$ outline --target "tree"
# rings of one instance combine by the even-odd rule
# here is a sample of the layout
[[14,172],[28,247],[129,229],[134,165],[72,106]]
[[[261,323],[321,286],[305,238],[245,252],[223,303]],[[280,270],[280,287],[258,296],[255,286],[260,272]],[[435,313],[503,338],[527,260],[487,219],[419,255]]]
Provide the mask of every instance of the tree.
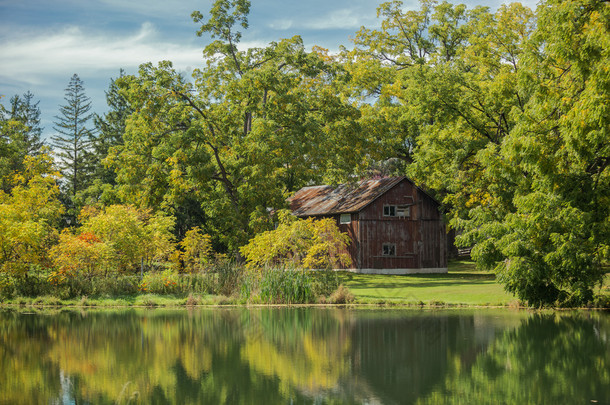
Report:
[[39,154],[44,144],[41,140],[42,128],[40,125],[40,116],[39,101],[33,102],[34,95],[28,90],[21,98],[17,95],[13,96],[10,101],[10,117],[20,122],[24,125],[24,131],[22,135],[25,146],[25,154],[33,156]]
[[43,144],[40,140],[41,129],[39,125],[40,121],[40,111],[38,107],[38,102],[33,103],[33,94],[27,91],[22,98],[17,95],[11,98],[9,109],[0,104],[0,183],[2,191],[9,192],[13,184],[14,175],[24,169],[23,163],[26,156],[33,156],[42,153]]
[[0,190],[0,271],[13,276],[27,276],[32,265],[48,265],[48,250],[55,238],[56,234],[55,228],[63,211],[63,207],[59,201],[58,174],[53,171],[53,159],[47,155],[42,154],[34,157],[29,156],[25,158],[24,171],[17,173],[13,182],[14,186],[8,194]]
[[117,82],[135,110],[126,123],[125,145],[115,148],[110,158],[118,172],[118,178],[124,197],[150,206],[175,210],[183,196],[192,195],[202,202],[206,220],[204,230],[234,252],[253,235],[253,223],[268,222],[267,207],[282,207],[289,192],[313,181],[345,179],[359,164],[364,150],[357,122],[360,112],[336,90],[346,75],[339,65],[320,48],[307,53],[299,36],[265,46],[241,51],[236,46],[242,36],[238,26],[247,27],[248,1],[217,0],[207,21],[200,12],[193,13],[194,20],[202,24],[198,34],[209,33],[215,40],[204,49],[207,66],[194,72],[193,85],[175,72],[170,62],[162,62],[157,68],[150,64],[142,65],[138,76],[127,76]]
[[[22,123],[11,118],[2,117],[0,120],[0,180],[1,190],[5,192],[9,192],[13,186],[14,175],[22,168],[22,164],[24,157],[25,144],[21,135],[26,129]],[[0,104],[0,112],[4,112],[4,107]]]
[[[136,271],[140,269],[143,262],[148,268],[153,265],[155,261],[164,260],[175,250],[171,231],[174,225],[174,218],[162,214],[152,215],[149,210],[139,210],[131,206],[121,205],[111,205],[101,210],[91,207],[85,207],[82,211],[80,217],[81,224],[80,234],[90,234],[111,248],[111,257],[118,271],[123,272]],[[65,242],[71,242],[67,238]]]
[[90,99],[86,96],[82,80],[74,73],[65,91],[65,100],[67,104],[60,107],[60,115],[56,117],[54,129],[59,133],[51,138],[52,142],[60,161],[60,169],[67,182],[66,186],[71,206],[77,193],[87,187],[92,171],[92,155],[91,151],[93,139],[92,132],[86,125],[93,115],[90,111],[91,107]]
[[[608,53],[603,51],[608,41],[608,5],[598,1],[548,2],[539,7],[538,16],[519,4],[501,6],[495,14],[480,6],[470,11],[447,3],[423,2],[420,12],[403,12],[400,3],[386,3],[379,8],[384,18],[381,30],[359,32],[356,56],[362,60],[361,69],[389,71],[379,81],[380,99],[393,97],[398,110],[417,128],[413,151],[413,164],[406,168],[411,175],[436,191],[449,211],[452,226],[464,232],[458,241],[473,248],[473,257],[479,265],[495,269],[506,289],[532,305],[579,305],[591,300],[593,287],[603,279],[601,264],[609,258],[608,137],[607,80],[602,72],[608,64]],[[392,82],[383,82],[384,77],[392,77]]]
[[[96,172],[95,177],[105,184],[116,185],[116,174],[110,169],[105,166],[104,161],[108,154],[111,147],[122,145],[126,126],[126,120],[133,110],[124,96],[120,94],[116,79],[111,79],[109,87],[105,93],[107,103],[110,109],[107,113],[102,116],[94,114],[94,122],[97,136],[93,143],[93,148],[95,153],[96,163],[95,168]],[[119,79],[124,77],[124,71],[120,69]]]

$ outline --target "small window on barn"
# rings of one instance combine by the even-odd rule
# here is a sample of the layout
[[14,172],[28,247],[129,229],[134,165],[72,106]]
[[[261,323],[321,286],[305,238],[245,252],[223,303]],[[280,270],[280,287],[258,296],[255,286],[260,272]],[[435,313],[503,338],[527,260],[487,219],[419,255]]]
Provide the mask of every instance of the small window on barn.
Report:
[[349,224],[351,221],[351,214],[341,214],[340,217],[340,224]]
[[383,210],[383,216],[390,217],[395,217],[396,215],[396,206],[394,205],[384,205]]
[[406,205],[398,205],[396,209],[396,213],[398,217],[410,217],[410,206]]
[[396,256],[396,249],[395,244],[385,243],[383,245],[383,253],[382,251],[383,256]]

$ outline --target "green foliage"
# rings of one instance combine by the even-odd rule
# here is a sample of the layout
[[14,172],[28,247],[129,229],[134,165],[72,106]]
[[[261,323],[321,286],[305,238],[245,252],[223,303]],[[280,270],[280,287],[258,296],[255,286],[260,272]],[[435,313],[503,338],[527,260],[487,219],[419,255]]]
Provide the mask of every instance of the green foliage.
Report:
[[34,95],[29,91],[20,96],[16,95],[11,98],[10,103],[10,118],[19,122],[23,125],[23,130],[20,138],[24,145],[24,154],[34,156],[41,153],[44,142],[41,141],[42,128],[40,126],[40,114],[39,101],[34,102]]
[[[87,126],[88,122],[92,116],[90,99],[86,96],[82,80],[74,73],[65,91],[65,100],[67,104],[60,107],[60,115],[56,116],[55,129],[57,135],[50,137],[60,162],[60,169],[66,181],[66,191],[70,200],[74,198],[78,192],[83,190],[88,186],[93,169],[92,143],[93,137],[91,130]],[[71,212],[72,217],[76,217],[76,212]],[[71,209],[74,202],[70,201]]]
[[137,209],[131,206],[119,205],[113,205],[100,210],[90,207],[83,210],[80,219],[82,223],[81,234],[90,233],[109,246],[114,251],[113,256],[117,264],[117,270],[121,272],[132,271],[137,271],[143,262],[148,268],[158,261],[166,260],[175,248],[171,231],[173,226],[173,218],[161,214],[151,215],[150,211]]
[[244,300],[255,303],[277,304],[313,303],[320,294],[316,277],[314,273],[302,270],[294,270],[283,268],[270,268],[268,267],[258,271],[249,270],[245,275],[242,282],[240,295]]
[[279,224],[275,230],[261,233],[255,236],[247,245],[243,246],[240,250],[250,268],[261,268],[269,266],[284,266],[301,267],[318,269],[335,268],[339,266],[348,266],[352,263],[349,257],[345,252],[350,239],[347,235],[340,232],[335,220],[331,218],[316,219],[310,218],[304,220],[294,217],[287,211],[280,211],[279,216]]
[[183,264],[185,272],[193,273],[205,271],[211,261],[212,248],[210,235],[202,234],[200,228],[196,227],[188,231],[187,231],[183,239],[179,244],[182,250],[180,254],[180,258]]
[[[100,179],[102,183],[114,185],[116,174],[104,165],[104,160],[107,156],[111,147],[122,145],[126,124],[126,120],[133,110],[123,95],[120,94],[116,79],[111,79],[108,90],[105,92],[107,104],[110,110],[102,116],[95,114],[94,118],[94,122],[97,132],[93,145],[96,159],[96,178]],[[121,68],[119,76],[119,79],[125,75]]]
[[363,159],[365,139],[361,137],[358,122],[359,112],[341,93],[341,87],[348,77],[339,64],[322,49],[306,52],[301,38],[296,37],[271,43],[266,47],[240,51],[236,46],[242,35],[234,25],[247,26],[248,1],[219,1],[214,2],[209,18],[197,12],[192,17],[203,25],[198,34],[209,33],[215,40],[204,49],[207,66],[193,73],[193,84],[181,77],[168,62],[142,65],[138,76],[127,76],[117,81],[122,92],[136,112],[128,118],[124,146],[114,148],[108,160],[118,172],[117,180],[126,201],[173,212],[183,204],[185,195],[195,196],[202,204],[206,221],[202,226],[207,233],[214,235],[215,242],[234,252],[251,237],[268,207],[283,208],[287,194],[313,181],[345,179]]
[[15,275],[26,276],[32,265],[48,265],[47,253],[55,238],[56,234],[55,226],[64,210],[58,198],[59,192],[57,184],[58,175],[52,171],[52,159],[46,155],[40,155],[35,157],[26,157],[23,164],[25,169],[14,177],[12,190],[8,194],[0,191],[0,272]]
[[381,30],[361,30],[357,38],[353,64],[356,77],[377,77],[363,91],[378,95],[376,106],[383,115],[389,109],[402,117],[410,134],[413,163],[407,170],[414,177],[436,191],[450,212],[452,226],[463,232],[457,243],[474,247],[473,256],[482,267],[495,268],[506,289],[531,305],[581,305],[591,301],[594,287],[600,284],[603,276],[601,265],[610,259],[610,214],[609,135],[608,37],[609,8],[601,1],[548,1],[538,8],[538,14],[516,3],[502,6],[494,13],[480,6],[471,10],[446,3],[423,2],[421,11],[405,12],[398,2],[384,4],[378,9],[383,21]]

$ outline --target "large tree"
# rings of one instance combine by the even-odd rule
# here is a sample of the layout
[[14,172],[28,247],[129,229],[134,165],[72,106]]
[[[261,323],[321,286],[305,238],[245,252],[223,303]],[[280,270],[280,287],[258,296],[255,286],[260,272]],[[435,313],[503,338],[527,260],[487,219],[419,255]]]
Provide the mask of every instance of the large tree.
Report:
[[92,148],[93,136],[88,124],[92,116],[90,99],[86,96],[83,83],[77,74],[74,74],[65,90],[65,105],[60,106],[60,115],[56,116],[55,128],[57,135],[51,137],[56,154],[59,158],[61,172],[66,181],[65,188],[71,202],[79,191],[84,190],[87,186],[93,169],[92,164]]
[[128,120],[124,147],[114,148],[114,160],[125,196],[148,205],[171,207],[184,196],[191,195],[201,200],[206,216],[206,230],[231,248],[244,244],[255,230],[270,217],[266,208],[283,206],[288,193],[312,181],[341,180],[357,165],[363,149],[357,126],[358,110],[339,96],[338,85],[346,74],[323,50],[305,51],[300,36],[274,43],[264,48],[238,49],[242,29],[248,26],[249,1],[217,0],[206,18],[199,12],[192,13],[195,21],[201,23],[199,35],[208,34],[215,40],[205,48],[206,68],[195,70],[192,84],[176,73],[169,62],[163,62],[158,67],[148,64],[142,66],[139,75],[126,77],[118,81],[135,111]]
[[[126,126],[126,121],[133,110],[124,96],[120,94],[116,79],[111,79],[109,87],[105,93],[109,111],[103,115],[94,114],[94,123],[96,130],[96,138],[93,144],[96,160],[96,179],[100,180],[104,183],[114,185],[116,174],[110,169],[106,167],[103,160],[107,157],[110,147],[122,145]],[[124,71],[120,69],[119,79],[124,76]]]
[[501,6],[494,14],[482,6],[469,11],[463,6],[424,1],[420,11],[404,11],[400,2],[386,3],[379,8],[383,19],[381,30],[363,30],[358,34],[353,74],[378,78],[362,89],[378,91],[380,109],[391,105],[413,128],[413,164],[408,167],[409,173],[436,191],[449,211],[453,226],[463,232],[460,243],[473,246],[473,257],[480,265],[494,268],[507,290],[533,305],[564,304],[581,304],[591,300],[593,289],[603,278],[602,263],[609,258],[609,159],[608,110],[609,98],[607,74],[610,7],[605,1],[582,1],[563,2],[547,1],[538,8],[538,15],[517,3]]
[[32,93],[28,91],[22,97],[15,95],[10,100],[9,109],[0,104],[0,188],[8,193],[13,184],[13,177],[16,172],[23,170],[23,162],[26,156],[35,156],[42,152],[43,143],[40,139],[42,129],[40,125],[40,110],[38,106],[39,102],[34,102]]
[[29,91],[20,96],[18,95],[13,96],[10,101],[10,118],[22,123],[24,127],[22,135],[25,148],[25,154],[33,156],[40,153],[44,143],[41,139],[42,129],[40,125],[40,114],[39,101],[34,102],[34,95]]

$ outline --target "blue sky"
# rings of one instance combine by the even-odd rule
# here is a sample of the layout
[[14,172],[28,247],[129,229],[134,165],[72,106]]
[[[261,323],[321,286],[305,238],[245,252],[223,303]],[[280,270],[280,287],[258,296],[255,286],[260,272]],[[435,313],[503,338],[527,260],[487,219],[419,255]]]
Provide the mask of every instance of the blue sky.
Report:
[[[4,96],[0,101],[6,106],[11,96],[31,91],[40,103],[45,138],[53,134],[53,122],[60,105],[64,104],[64,91],[72,74],[77,73],[84,83],[86,92],[92,101],[93,110],[100,114],[107,110],[104,93],[111,77],[116,77],[122,67],[128,74],[134,74],[141,63],[171,60],[177,69],[186,72],[203,65],[202,50],[208,40],[195,36],[197,26],[190,17],[192,10],[199,10],[205,15],[211,6],[213,0],[0,0],[0,95]],[[377,27],[376,9],[381,0],[252,0],[249,29],[243,35],[242,46],[263,46],[271,41],[301,35],[307,47],[318,45],[336,52],[341,44],[350,48],[350,39],[361,26]],[[504,1],[488,1],[471,0],[462,2],[469,6],[484,5],[495,9]],[[419,1],[403,0],[404,9],[419,9]],[[532,9],[536,4],[535,0],[521,1]]]

